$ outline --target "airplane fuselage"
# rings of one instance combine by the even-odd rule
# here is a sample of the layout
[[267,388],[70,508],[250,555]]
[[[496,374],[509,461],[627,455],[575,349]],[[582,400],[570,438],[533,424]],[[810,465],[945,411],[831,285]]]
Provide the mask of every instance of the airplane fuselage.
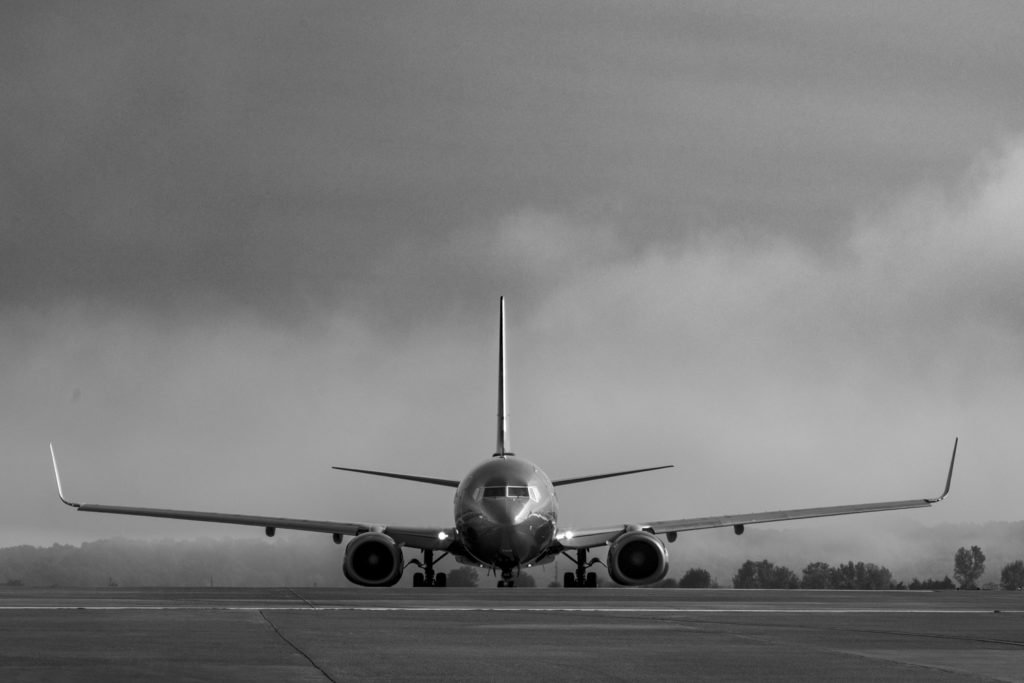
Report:
[[558,503],[551,480],[540,468],[525,459],[509,456],[496,456],[476,467],[459,484],[455,494],[454,511],[456,531],[466,552],[482,565],[507,571],[536,562],[544,558],[556,534]]

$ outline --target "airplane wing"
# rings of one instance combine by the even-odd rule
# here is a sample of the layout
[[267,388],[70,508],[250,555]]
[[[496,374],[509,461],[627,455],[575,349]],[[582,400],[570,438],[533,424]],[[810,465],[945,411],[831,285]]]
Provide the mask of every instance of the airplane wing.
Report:
[[379,531],[392,537],[397,543],[420,549],[444,550],[451,546],[454,538],[454,529],[415,527],[397,527],[359,523],[313,520],[279,517],[225,513],[81,503],[72,502],[65,497],[52,443],[50,447],[59,496],[62,502],[80,511],[174,519],[263,527],[268,535],[273,535],[277,529],[290,529],[334,534],[339,537],[345,535],[356,535],[370,531]]
[[634,530],[645,530],[655,534],[674,534],[680,532],[733,526],[737,534],[742,533],[746,525],[773,522],[884,511],[929,507],[945,498],[950,490],[958,440],[955,440],[944,491],[938,498],[928,498],[785,510],[648,522],[640,524],[623,525],[579,530],[561,530],[556,537],[556,541],[563,549],[581,549],[603,545],[610,542],[624,532]]

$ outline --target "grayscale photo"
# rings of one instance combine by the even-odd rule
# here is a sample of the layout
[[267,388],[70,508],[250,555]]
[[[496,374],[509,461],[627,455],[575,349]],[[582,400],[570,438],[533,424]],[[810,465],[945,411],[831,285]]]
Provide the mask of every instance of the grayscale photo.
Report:
[[1024,681],[1024,432],[1024,40],[1024,4],[929,1],[466,2],[17,0],[0,5],[0,112],[4,162],[0,169],[0,632],[0,680],[214,681],[489,680]]

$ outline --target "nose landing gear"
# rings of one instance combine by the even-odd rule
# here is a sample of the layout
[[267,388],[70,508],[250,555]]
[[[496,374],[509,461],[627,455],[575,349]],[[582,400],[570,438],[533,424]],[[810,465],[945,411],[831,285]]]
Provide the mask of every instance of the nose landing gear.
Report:
[[511,569],[503,569],[502,571],[501,580],[498,581],[497,586],[499,588],[509,588],[514,587],[515,583],[513,577]]

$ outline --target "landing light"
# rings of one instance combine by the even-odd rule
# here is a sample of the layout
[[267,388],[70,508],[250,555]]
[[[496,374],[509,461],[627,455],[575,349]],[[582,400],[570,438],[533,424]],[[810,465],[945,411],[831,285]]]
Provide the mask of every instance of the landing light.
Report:
[[555,537],[559,540],[570,540],[574,537],[574,533],[571,531],[565,531],[560,533]]
[[440,541],[444,541],[448,538],[448,534],[444,531],[440,531],[437,536]]

